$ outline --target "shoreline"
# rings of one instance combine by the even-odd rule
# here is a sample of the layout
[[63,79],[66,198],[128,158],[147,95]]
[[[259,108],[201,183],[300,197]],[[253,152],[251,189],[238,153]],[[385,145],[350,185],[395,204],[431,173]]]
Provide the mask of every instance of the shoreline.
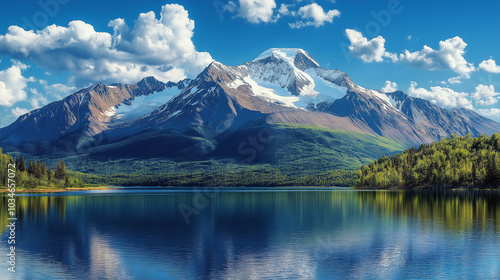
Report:
[[[61,192],[82,191],[107,190],[116,190],[125,189],[128,187],[114,186],[102,186],[100,187],[89,187],[77,188],[55,189],[28,189],[16,190],[16,193],[57,193]],[[414,190],[423,191],[432,191],[432,189],[371,189],[359,189],[346,187],[324,186],[252,186],[250,187],[263,188],[303,188],[329,188],[348,189],[362,191],[371,191],[375,190],[384,191],[410,191]],[[460,191],[483,190],[499,190],[497,189],[477,189],[457,188],[452,189],[442,190],[436,190],[438,191]],[[133,186],[139,188],[143,187],[146,188],[150,188],[183,187],[187,187],[185,186]],[[249,187],[247,186],[216,186],[222,188]],[[8,189],[1,189],[0,193],[9,193]],[[200,186],[189,186],[195,188]]]
[[[106,187],[91,187],[77,188],[57,189],[26,189],[16,190],[15,193],[44,193],[61,192],[78,191],[82,191],[103,190],[107,190],[116,189],[116,187],[113,187],[110,186]],[[1,189],[0,193],[7,193],[10,192],[6,189]]]
[[[55,189],[26,189],[16,190],[16,193],[54,193],[61,192],[82,191],[105,190],[116,190],[129,188],[131,186],[104,186],[100,187],[91,187],[77,188]],[[262,188],[271,188],[269,189],[276,188],[330,188],[349,189],[349,187],[324,186],[251,186],[249,187]],[[173,188],[177,187],[196,188],[201,186],[133,186],[131,187],[144,188],[166,188],[173,187]],[[212,186],[219,188],[229,188],[248,187],[250,186]],[[9,193],[8,189],[1,189],[0,193]]]

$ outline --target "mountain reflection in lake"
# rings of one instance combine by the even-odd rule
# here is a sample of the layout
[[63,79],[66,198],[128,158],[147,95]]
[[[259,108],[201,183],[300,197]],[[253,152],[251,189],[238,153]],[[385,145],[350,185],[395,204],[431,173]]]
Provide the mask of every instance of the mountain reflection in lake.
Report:
[[[18,226],[16,230],[17,262],[15,275],[8,273],[4,256],[0,273],[0,279],[257,279],[406,278],[444,277],[449,278],[500,278],[500,192],[494,191],[455,192],[367,191],[340,190],[328,188],[277,188],[273,189],[245,188],[210,189],[206,191],[181,188],[102,191],[51,195],[17,196]],[[0,221],[2,228],[1,248],[7,254],[7,196],[0,198]],[[191,210],[195,213],[185,219],[178,208]],[[204,191],[206,199],[200,199],[200,191]]]

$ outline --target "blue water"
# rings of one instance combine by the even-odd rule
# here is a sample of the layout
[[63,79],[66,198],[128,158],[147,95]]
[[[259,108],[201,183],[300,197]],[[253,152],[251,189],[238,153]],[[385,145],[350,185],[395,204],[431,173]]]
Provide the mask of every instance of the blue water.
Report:
[[[418,279],[439,278],[500,279],[500,191],[451,192],[367,191],[327,188],[126,188],[113,190],[48,194],[21,194],[17,197],[16,258],[16,273],[7,272],[7,230],[3,228],[0,246],[0,255],[5,256],[0,267],[0,279],[347,279]],[[0,223],[6,228],[6,196],[0,202]]]

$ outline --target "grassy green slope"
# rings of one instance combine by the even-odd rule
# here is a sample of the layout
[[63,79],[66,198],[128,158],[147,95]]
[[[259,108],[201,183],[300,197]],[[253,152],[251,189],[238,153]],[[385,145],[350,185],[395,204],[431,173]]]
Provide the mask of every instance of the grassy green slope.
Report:
[[[255,127],[234,134],[218,144],[221,148],[202,160],[179,160],[164,158],[109,158],[105,160],[96,158],[80,156],[65,158],[67,165],[71,170],[78,170],[73,174],[90,183],[101,183],[117,185],[264,185],[329,185],[352,186],[355,182],[356,171],[362,164],[366,164],[383,155],[392,155],[405,149],[405,145],[386,138],[353,132],[306,126],[282,124],[273,124],[260,127]],[[256,157],[249,161],[247,155],[238,152],[238,146],[245,142],[246,148],[250,148],[249,137],[257,138],[262,128],[273,135],[267,143],[258,143],[263,149],[256,152]],[[95,175],[84,174],[89,172]]]
[[282,124],[273,125],[273,129],[276,133],[276,147],[274,151],[275,162],[279,165],[285,166],[290,171],[310,174],[320,170],[322,171],[340,169],[358,169],[362,164],[366,164],[383,155],[391,155],[404,150],[406,146],[387,138],[349,131],[335,130],[317,127]]

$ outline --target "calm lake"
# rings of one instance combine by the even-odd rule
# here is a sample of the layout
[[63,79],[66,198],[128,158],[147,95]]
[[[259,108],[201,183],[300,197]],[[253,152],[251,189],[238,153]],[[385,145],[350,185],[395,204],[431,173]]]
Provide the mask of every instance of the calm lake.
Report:
[[3,196],[0,202],[0,216],[1,232],[0,253],[2,261],[0,279],[334,279],[455,278],[500,279],[500,191],[451,191],[443,192],[421,191],[358,191],[334,188],[164,188],[160,189],[128,188],[119,190],[27,195],[22,193],[17,196],[16,258],[16,274],[7,271],[7,197]]

